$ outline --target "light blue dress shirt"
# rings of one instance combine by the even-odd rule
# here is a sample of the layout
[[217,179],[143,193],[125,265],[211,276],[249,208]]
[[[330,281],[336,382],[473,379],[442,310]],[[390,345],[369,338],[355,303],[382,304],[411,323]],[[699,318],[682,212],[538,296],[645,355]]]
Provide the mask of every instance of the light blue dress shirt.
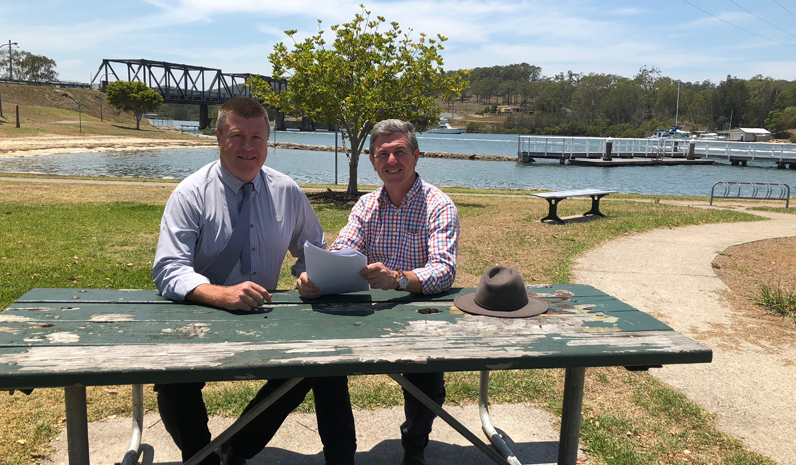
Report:
[[[243,199],[243,183],[223,168],[218,160],[198,170],[179,184],[168,201],[161,222],[160,235],[153,267],[153,281],[162,295],[173,300],[184,300],[186,295],[200,285],[210,283],[209,279],[202,274],[225,247],[232,233]],[[301,189],[290,177],[264,166],[253,182],[250,224],[251,270],[246,274],[240,273],[240,260],[222,285],[232,285],[251,280],[271,291],[276,288],[281,267],[288,251],[298,259],[291,269],[296,276],[305,270],[303,247],[305,240],[321,248],[326,247],[322,228],[309,202]]]

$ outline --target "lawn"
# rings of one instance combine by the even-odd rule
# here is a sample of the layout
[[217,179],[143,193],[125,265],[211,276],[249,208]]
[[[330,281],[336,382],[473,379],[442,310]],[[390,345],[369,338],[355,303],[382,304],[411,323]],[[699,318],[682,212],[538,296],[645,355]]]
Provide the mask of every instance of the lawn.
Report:
[[[172,187],[162,186],[28,183],[0,181],[0,309],[5,307],[33,287],[154,288],[150,276],[161,213]],[[717,222],[750,221],[759,217],[733,211],[701,209],[625,198],[604,201],[603,210],[610,216],[603,220],[559,226],[538,223],[547,211],[547,202],[524,195],[486,196],[470,191],[451,193],[459,209],[462,228],[456,287],[475,286],[485,268],[498,263],[520,269],[526,284],[569,283],[572,262],[578,255],[614,238],[653,229]],[[711,415],[647,373],[631,373],[619,368],[587,369],[582,440],[592,463],[609,464],[764,464],[775,463],[746,450],[740,442],[717,430]],[[0,464],[23,464],[39,462],[51,453],[49,444],[63,424],[62,390],[41,388],[29,395],[0,396]],[[491,402],[525,402],[560,414],[563,370],[521,370],[493,374],[490,389]],[[350,377],[352,400],[357,410],[402,405],[401,389],[385,376]],[[261,381],[211,383],[205,390],[209,412],[216,415],[236,416],[261,385]],[[88,387],[90,421],[130,412],[130,389],[126,386]],[[467,404],[477,401],[478,373],[448,373],[448,403]],[[348,203],[313,203],[330,243],[345,223],[352,204]],[[584,207],[573,200],[559,206],[561,216],[582,213]],[[294,283],[287,270],[291,260],[287,257],[278,288],[291,288]],[[150,387],[145,388],[146,406],[149,410],[157,409]],[[299,409],[312,411],[310,398]]]

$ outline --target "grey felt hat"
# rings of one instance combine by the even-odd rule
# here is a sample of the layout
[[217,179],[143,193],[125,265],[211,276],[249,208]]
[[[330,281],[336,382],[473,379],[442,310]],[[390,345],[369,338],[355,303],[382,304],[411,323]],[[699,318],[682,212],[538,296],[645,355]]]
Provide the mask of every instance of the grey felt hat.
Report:
[[546,312],[548,307],[545,302],[528,296],[525,287],[523,280],[518,270],[510,267],[494,266],[486,270],[482,276],[476,291],[458,296],[454,301],[455,306],[464,312],[477,315],[484,315],[505,318],[519,318],[535,316]]

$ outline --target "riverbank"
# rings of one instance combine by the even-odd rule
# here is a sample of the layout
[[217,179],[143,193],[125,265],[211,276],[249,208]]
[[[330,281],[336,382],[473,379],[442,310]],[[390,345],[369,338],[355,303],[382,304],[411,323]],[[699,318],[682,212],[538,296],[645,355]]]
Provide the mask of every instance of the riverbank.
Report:
[[[196,135],[191,139],[166,139],[114,136],[83,136],[47,135],[35,137],[7,138],[0,140],[0,157],[11,157],[32,156],[46,154],[98,152],[103,151],[126,151],[147,149],[148,150],[193,147],[209,147],[217,145],[215,136]],[[465,154],[438,152],[421,152],[421,157],[428,158],[438,158],[493,161],[516,161],[515,157],[495,155],[471,154]],[[336,149],[332,146],[290,143],[269,141],[269,147],[281,149],[332,152]],[[367,155],[367,148],[362,152]],[[342,153],[342,147],[338,149]]]

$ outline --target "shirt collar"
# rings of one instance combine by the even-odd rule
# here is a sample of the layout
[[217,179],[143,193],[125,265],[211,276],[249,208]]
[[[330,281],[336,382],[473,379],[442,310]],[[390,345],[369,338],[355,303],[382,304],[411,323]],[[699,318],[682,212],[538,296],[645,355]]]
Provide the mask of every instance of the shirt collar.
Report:
[[[414,200],[414,198],[418,196],[421,190],[421,186],[422,184],[420,175],[416,172],[416,177],[414,182],[412,186],[405,196],[402,202],[400,207],[394,207],[399,208],[407,205]],[[381,190],[379,197],[379,201],[383,204],[393,205],[389,198],[386,188],[382,185]]]
[[[244,182],[240,180],[226,170],[219,161],[217,167],[219,176],[222,182],[236,194],[241,193]],[[258,192],[264,181],[262,179],[262,171],[261,169],[257,176],[252,180],[254,192]]]

